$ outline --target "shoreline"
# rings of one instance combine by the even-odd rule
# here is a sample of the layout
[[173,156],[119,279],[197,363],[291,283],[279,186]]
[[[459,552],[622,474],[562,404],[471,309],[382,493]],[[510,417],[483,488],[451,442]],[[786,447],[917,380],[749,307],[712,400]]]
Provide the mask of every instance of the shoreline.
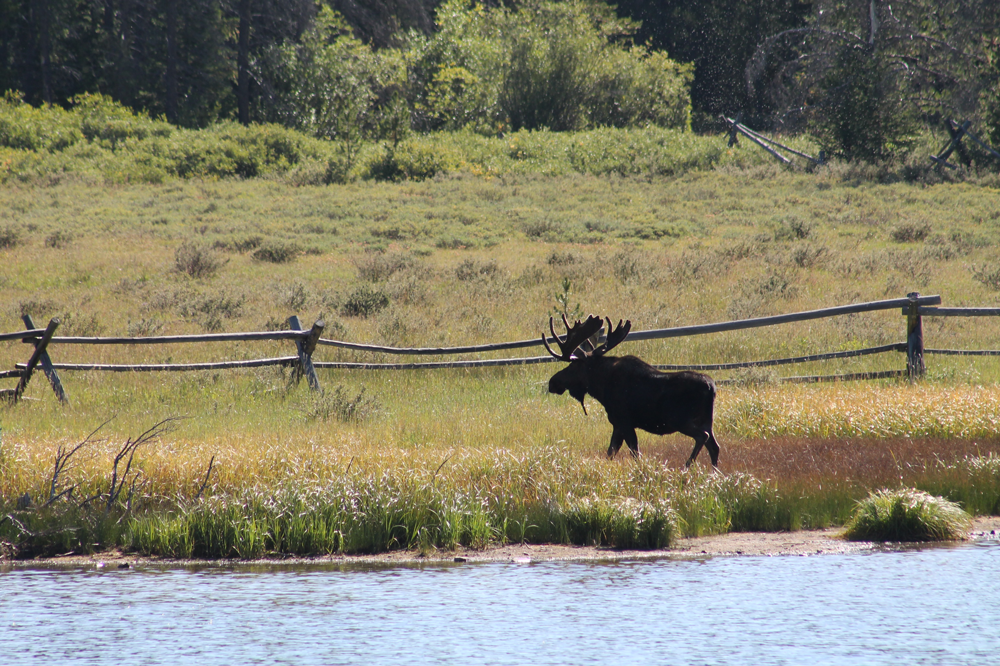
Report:
[[966,542],[898,543],[852,542],[841,538],[842,528],[785,532],[733,532],[720,535],[683,538],[671,549],[649,550],[621,550],[605,547],[546,544],[511,544],[479,550],[460,548],[453,551],[434,550],[424,554],[413,550],[393,551],[377,554],[339,555],[238,560],[227,559],[211,560],[196,559],[186,560],[142,556],[116,551],[25,560],[0,560],[0,572],[16,568],[49,567],[87,567],[117,569],[129,569],[137,567],[235,567],[252,566],[275,567],[290,566],[381,567],[435,565],[462,563],[508,563],[525,564],[556,561],[569,562],[614,562],[669,559],[686,560],[719,557],[764,556],[808,556],[873,552],[986,541],[1000,541],[1000,516],[975,517]]

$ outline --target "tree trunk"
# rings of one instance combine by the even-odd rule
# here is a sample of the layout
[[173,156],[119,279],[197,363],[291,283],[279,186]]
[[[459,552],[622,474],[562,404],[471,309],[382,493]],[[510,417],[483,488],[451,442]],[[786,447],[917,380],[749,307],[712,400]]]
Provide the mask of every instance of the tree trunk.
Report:
[[249,51],[251,20],[251,0],[239,0],[238,74],[238,108],[239,122],[247,126],[250,122],[250,115],[249,104],[250,100],[249,59]]
[[51,55],[50,20],[51,19],[48,0],[34,0],[34,16],[38,31],[38,52],[40,71],[42,101],[46,104],[52,104],[51,65],[50,61]]
[[121,104],[130,105],[135,98],[133,87],[135,83],[133,72],[133,56],[132,52],[133,32],[131,9],[132,0],[121,0],[119,7],[119,33],[117,49],[118,53],[117,78],[117,99]]
[[178,124],[178,99],[177,64],[178,60],[177,49],[177,0],[166,0],[166,29],[167,55],[165,89],[166,87],[165,110],[167,120],[173,124]]

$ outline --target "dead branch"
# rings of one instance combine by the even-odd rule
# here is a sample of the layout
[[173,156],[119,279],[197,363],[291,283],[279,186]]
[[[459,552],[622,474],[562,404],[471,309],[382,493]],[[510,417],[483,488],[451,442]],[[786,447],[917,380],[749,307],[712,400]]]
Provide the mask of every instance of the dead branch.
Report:
[[[107,500],[105,506],[105,512],[110,513],[112,508],[119,500],[126,486],[129,488],[128,501],[130,503],[140,472],[131,472],[136,453],[141,446],[155,440],[172,429],[174,422],[181,420],[184,417],[172,417],[158,422],[134,439],[128,438],[112,461],[112,472],[107,494]],[[124,469],[120,471],[120,465],[124,462]]]
[[211,459],[204,479],[194,499],[198,500],[208,485],[214,462],[215,456],[213,455]]
[[48,500],[43,504],[43,508],[49,506],[61,497],[71,492],[75,486],[71,486],[70,488],[59,493],[56,492],[60,475],[65,472],[70,468],[70,460],[72,456],[89,443],[96,434],[114,418],[114,416],[101,424],[82,441],[67,451],[63,445],[59,446],[56,453],[52,477],[50,485],[50,494]]

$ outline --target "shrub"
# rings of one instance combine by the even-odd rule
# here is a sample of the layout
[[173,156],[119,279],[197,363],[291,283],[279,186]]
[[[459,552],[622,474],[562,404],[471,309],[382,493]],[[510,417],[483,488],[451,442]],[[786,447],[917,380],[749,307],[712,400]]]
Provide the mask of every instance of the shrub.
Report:
[[175,252],[175,266],[176,270],[195,278],[213,277],[226,262],[221,259],[209,248],[190,242],[184,242]]
[[983,264],[970,266],[970,270],[974,279],[981,283],[990,289],[996,291],[1000,291],[1000,266],[994,261]]
[[788,215],[778,223],[774,231],[774,239],[779,241],[794,240],[802,240],[810,237],[813,232],[813,224],[796,215]]
[[487,8],[461,0],[445,2],[437,13],[438,29],[431,39],[418,43],[412,54],[418,96],[418,120],[429,129],[466,127],[491,133],[508,128],[571,130],[602,126],[625,127],[655,125],[683,128],[689,127],[691,67],[675,63],[662,53],[652,52],[628,39],[638,26],[615,15],[614,11],[598,3],[533,1],[519,4],[515,10],[505,7]]
[[876,491],[860,502],[846,527],[845,537],[851,540],[890,541],[904,542],[919,541],[960,540],[966,538],[971,525],[971,517],[956,504],[945,499],[914,489]]
[[256,260],[272,263],[288,263],[295,259],[301,251],[299,247],[293,244],[288,244],[277,242],[268,242],[257,247],[251,254],[252,258]]
[[244,253],[248,251],[257,249],[263,244],[264,240],[262,236],[258,235],[253,235],[248,237],[226,241],[218,240],[213,244],[213,248],[240,253]]
[[349,294],[341,307],[341,313],[347,316],[369,317],[388,307],[390,301],[388,295],[379,289],[363,284]]
[[462,163],[462,155],[459,150],[445,142],[436,141],[437,136],[409,138],[392,149],[386,148],[379,159],[373,160],[363,175],[376,180],[422,180],[434,177],[439,174],[457,171]]
[[45,246],[51,248],[62,248],[67,246],[72,239],[72,234],[62,230],[58,230],[45,238]]
[[414,264],[411,257],[397,253],[389,254],[378,252],[365,254],[354,262],[360,279],[371,282],[379,282],[387,279],[396,273],[409,268]]
[[19,229],[9,226],[0,229],[0,249],[8,249],[13,248],[20,244],[21,240]]
[[499,268],[495,261],[479,262],[472,259],[465,259],[456,269],[456,278],[460,281],[471,281],[477,279],[486,279],[491,278],[497,275]]
[[890,235],[893,241],[902,243],[921,242],[925,240],[931,231],[931,227],[929,223],[919,223],[907,222],[896,226],[892,230]]
[[827,152],[846,159],[875,164],[891,159],[914,141],[912,135],[914,124],[913,113],[903,105],[898,72],[894,71],[891,62],[879,52],[872,54],[866,50],[852,46],[841,46],[833,57],[835,63],[819,86],[828,97],[816,106],[819,112],[814,120],[813,128]]

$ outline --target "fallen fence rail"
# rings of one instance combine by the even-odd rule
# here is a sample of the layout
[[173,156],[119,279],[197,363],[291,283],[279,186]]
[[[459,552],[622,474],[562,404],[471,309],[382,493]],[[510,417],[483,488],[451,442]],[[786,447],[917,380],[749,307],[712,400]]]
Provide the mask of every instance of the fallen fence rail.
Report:
[[[86,337],[53,335],[60,322],[54,318],[45,329],[35,327],[30,315],[23,318],[28,330],[0,334],[0,341],[20,340],[34,345],[33,357],[26,363],[17,363],[14,370],[0,371],[0,378],[19,378],[18,389],[0,392],[14,401],[20,397],[36,365],[42,365],[60,400],[67,401],[56,371],[167,372],[259,368],[272,366],[293,367],[295,377],[307,376],[311,389],[320,390],[316,369],[345,370],[387,370],[475,368],[540,364],[556,361],[551,356],[398,363],[314,361],[312,357],[317,346],[328,346],[361,352],[394,355],[444,355],[494,352],[542,346],[542,338],[480,345],[415,348],[363,344],[322,338],[323,322],[318,320],[310,329],[303,328],[298,317],[289,317],[289,330],[277,331],[136,337]],[[664,339],[741,330],[899,308],[907,318],[907,341],[867,348],[783,358],[708,364],[661,364],[654,366],[663,370],[729,370],[797,364],[905,351],[908,356],[906,370],[779,378],[787,382],[850,381],[908,376],[914,378],[924,373],[923,355],[1000,356],[1000,350],[968,350],[924,349],[921,316],[1000,316],[999,307],[937,307],[941,302],[940,296],[922,296],[914,292],[905,298],[881,300],[759,318],[631,332],[626,342]],[[104,363],[52,363],[46,350],[58,344],[93,345],[158,345],[215,342],[290,341],[296,345],[297,356],[191,363],[108,364]],[[723,379],[720,384],[743,381]]]
[[762,148],[782,163],[788,165],[793,162],[776,151],[775,147],[797,156],[805,159],[814,164],[820,165],[824,163],[824,155],[822,150],[818,158],[812,156],[782,144],[747,127],[740,122],[742,113],[735,119],[731,119],[722,114],[720,118],[728,125],[729,145],[731,147],[737,144],[737,135],[741,134]]

